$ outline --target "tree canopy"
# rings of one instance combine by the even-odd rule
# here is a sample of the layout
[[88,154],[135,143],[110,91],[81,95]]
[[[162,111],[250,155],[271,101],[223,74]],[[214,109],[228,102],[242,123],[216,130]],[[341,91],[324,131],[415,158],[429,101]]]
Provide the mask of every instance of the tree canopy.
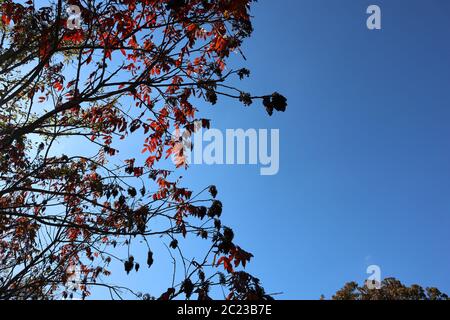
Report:
[[[81,271],[81,282],[76,293],[86,298],[95,286],[107,287],[114,299],[127,290],[126,277],[123,284],[108,284],[111,263],[123,264],[124,273],[137,272],[143,264],[150,268],[159,255],[152,251],[151,241],[164,241],[172,254],[174,269],[168,291],[143,296],[166,300],[178,297],[209,299],[211,286],[224,286],[228,299],[269,299],[258,279],[242,270],[253,256],[235,243],[233,230],[220,222],[223,208],[214,185],[195,192],[185,187],[174,174],[175,167],[187,167],[185,153],[171,133],[175,129],[192,134],[198,122],[207,129],[211,120],[202,118],[199,113],[202,100],[214,105],[222,98],[239,100],[247,107],[257,100],[269,115],[286,109],[286,99],[280,94],[253,95],[233,86],[233,78],[242,80],[250,75],[248,68],[232,69],[225,66],[231,53],[243,56],[240,46],[252,33],[250,10],[251,0],[98,0],[48,1],[38,8],[34,1],[2,0],[0,7],[0,299],[49,299],[74,296],[69,281],[73,267]],[[209,241],[210,247],[203,259],[190,260],[183,255],[182,239],[194,236]],[[118,145],[132,136],[143,138],[136,155],[121,154]],[[76,25],[67,11],[70,5],[80,8],[80,28],[67,28]],[[134,243],[142,245],[148,253],[146,261],[138,261],[133,255]],[[72,155],[59,152],[57,146],[60,141],[78,144]],[[173,169],[164,160],[173,155],[177,160]],[[125,248],[126,256],[115,254],[116,248]]]
[[439,289],[432,287],[423,288],[422,286],[414,284],[408,287],[398,280],[394,278],[386,278],[381,282],[380,289],[369,289],[366,283],[362,286],[360,286],[355,282],[348,283],[333,296],[332,300],[448,300],[448,296],[440,291]]

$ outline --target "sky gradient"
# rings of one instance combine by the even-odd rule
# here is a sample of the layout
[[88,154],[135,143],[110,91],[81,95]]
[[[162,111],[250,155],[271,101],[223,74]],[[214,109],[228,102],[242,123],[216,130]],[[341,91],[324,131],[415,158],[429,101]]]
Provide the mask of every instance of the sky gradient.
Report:
[[244,48],[253,77],[244,84],[254,92],[263,93],[277,89],[289,98],[288,112],[268,118],[262,109],[255,106],[248,110],[222,101],[211,116],[217,128],[279,128],[281,145],[280,172],[276,177],[260,177],[255,167],[229,167],[193,168],[186,176],[186,180],[212,182],[218,185],[225,208],[225,219],[234,227],[240,243],[256,255],[250,270],[260,276],[269,292],[284,292],[281,298],[319,298],[322,293],[329,297],[346,282],[351,280],[364,281],[367,266],[373,264],[381,266],[383,277],[394,276],[409,284],[418,283],[424,286],[437,286],[448,292],[450,288],[448,273],[450,262],[448,251],[450,218],[450,151],[450,47],[448,38],[450,5],[447,1],[375,1],[382,9],[382,31],[369,31],[366,27],[366,9],[373,1],[286,0],[258,2],[254,8],[255,32]]
[[[268,292],[283,292],[277,299],[319,299],[322,293],[328,298],[348,281],[362,282],[366,277],[366,268],[373,263],[381,267],[383,277],[396,277],[408,284],[417,283],[424,286],[435,286],[450,293],[449,269],[450,185],[450,3],[446,0],[376,1],[354,0],[295,0],[267,1],[255,3],[253,10],[255,32],[243,48],[248,61],[233,58],[233,66],[248,67],[253,75],[239,85],[256,94],[266,94],[277,90],[289,99],[288,112],[268,117],[263,108],[255,104],[247,109],[237,102],[221,99],[215,107],[201,106],[201,116],[213,119],[213,127],[223,130],[237,128],[280,129],[280,173],[275,176],[260,176],[258,166],[194,166],[183,173],[185,185],[197,191],[215,183],[224,206],[224,222],[236,232],[236,241],[256,256],[247,269],[260,278]],[[130,286],[159,293],[167,289],[167,270],[156,261],[154,269],[129,276]],[[382,31],[369,31],[366,27],[366,8],[372,4],[380,5],[382,12]],[[129,144],[129,152],[141,147],[136,139],[136,145]],[[125,276],[120,265],[119,277]]]

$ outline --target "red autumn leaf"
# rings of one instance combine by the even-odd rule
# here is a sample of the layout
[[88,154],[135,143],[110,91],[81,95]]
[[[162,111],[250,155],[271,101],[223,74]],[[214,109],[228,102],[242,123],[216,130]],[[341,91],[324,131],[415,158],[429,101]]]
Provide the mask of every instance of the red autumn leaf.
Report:
[[217,262],[217,266],[223,264],[224,268],[227,272],[232,273],[234,272],[234,270],[231,263],[230,259],[226,257],[221,257]]
[[53,86],[56,90],[61,91],[63,89],[63,85],[59,82],[55,82]]

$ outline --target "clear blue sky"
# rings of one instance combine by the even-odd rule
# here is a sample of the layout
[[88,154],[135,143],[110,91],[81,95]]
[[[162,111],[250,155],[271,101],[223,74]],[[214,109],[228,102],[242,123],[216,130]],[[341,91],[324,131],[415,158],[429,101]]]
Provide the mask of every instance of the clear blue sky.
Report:
[[[376,264],[382,268],[382,277],[395,276],[408,284],[417,283],[426,286],[437,286],[450,293],[450,258],[448,248],[450,239],[450,2],[443,0],[400,1],[328,0],[267,0],[256,3],[253,8],[255,32],[243,48],[249,62],[240,65],[252,69],[252,77],[243,83],[244,87],[258,94],[279,91],[289,98],[289,111],[269,118],[261,107],[245,108],[234,102],[222,99],[216,107],[205,106],[202,111],[204,116],[212,118],[215,128],[279,128],[281,136],[280,174],[272,177],[261,177],[256,166],[195,166],[183,173],[185,184],[196,190],[213,183],[217,185],[224,208],[224,222],[234,228],[239,244],[256,255],[248,270],[260,277],[268,292],[283,292],[283,299],[318,299],[322,293],[329,297],[346,282],[353,280],[363,282],[367,265]],[[154,270],[128,277],[140,289],[167,288],[167,283],[161,282],[168,270],[156,265]],[[382,31],[369,31],[366,27],[366,7],[377,3],[382,9]]]

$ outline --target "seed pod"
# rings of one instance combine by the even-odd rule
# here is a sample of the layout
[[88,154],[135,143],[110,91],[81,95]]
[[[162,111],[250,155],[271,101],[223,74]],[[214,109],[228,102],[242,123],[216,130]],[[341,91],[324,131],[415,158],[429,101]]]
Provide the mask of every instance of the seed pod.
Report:
[[170,247],[173,249],[177,249],[178,245],[178,241],[175,239],[170,243]]
[[209,191],[211,195],[215,200],[216,197],[218,192],[216,186],[212,185],[214,186],[210,186]]
[[147,262],[149,269],[153,264],[154,263],[153,256],[153,252],[150,250],[149,250],[147,258]]

